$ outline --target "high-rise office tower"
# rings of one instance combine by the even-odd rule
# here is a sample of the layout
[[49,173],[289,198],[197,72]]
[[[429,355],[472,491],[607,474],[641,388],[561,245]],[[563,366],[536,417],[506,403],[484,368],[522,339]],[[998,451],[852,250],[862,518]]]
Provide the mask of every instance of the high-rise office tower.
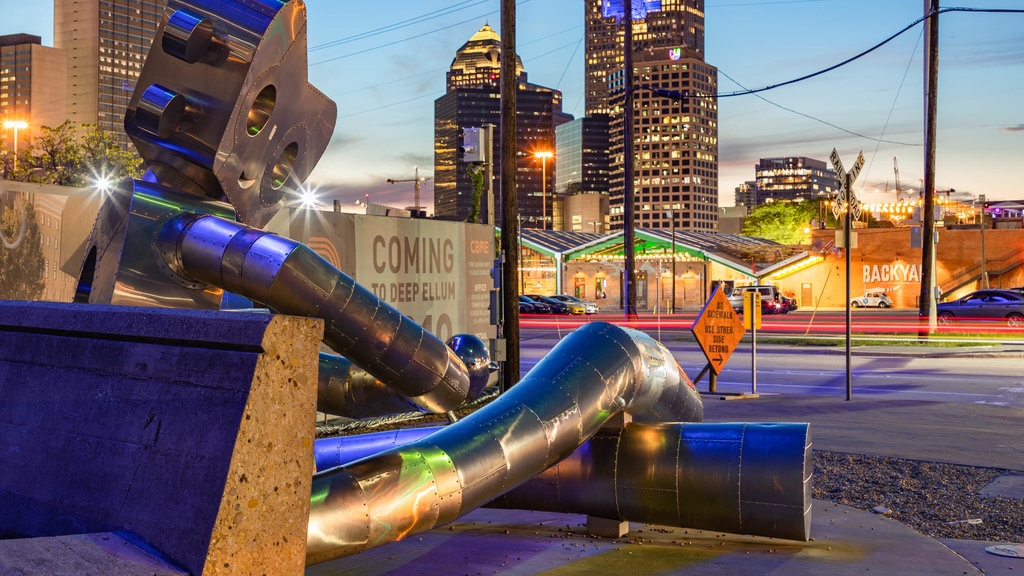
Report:
[[39,133],[39,129],[44,126],[56,127],[65,120],[66,86],[66,54],[56,48],[41,46],[41,37],[27,34],[0,35],[0,129],[3,135],[2,142],[7,150],[14,152],[15,122],[18,126],[18,152],[25,150],[31,139]]
[[834,197],[841,185],[837,175],[824,161],[805,157],[774,157],[772,158],[761,158],[755,168],[755,186],[743,194],[737,193],[736,205],[756,206],[771,201],[817,200]]
[[[654,53],[682,47],[690,56],[704,60],[704,0],[632,0],[634,16],[633,45],[635,53]],[[608,76],[620,72],[623,67],[623,36],[622,17],[624,13],[624,0],[586,0],[586,90],[585,107],[587,115],[611,112]]]
[[568,230],[602,233],[608,230],[608,195],[611,158],[609,154],[609,120],[607,115],[595,114],[560,125],[556,128],[555,171],[555,195],[562,207],[561,214],[563,220],[554,222],[556,230],[560,228]]
[[[629,75],[632,106],[633,200],[633,226],[715,232],[718,218],[717,69],[704,61],[704,0],[633,0],[633,68]],[[613,165],[609,195],[611,230],[624,228],[626,174],[622,172],[625,147],[624,114],[625,91],[623,0],[587,0],[586,110],[590,113],[608,112],[611,119],[609,147]]]
[[96,124],[100,129],[117,134],[125,149],[132,149],[123,127],[125,111],[135,88],[135,83],[141,71],[166,4],[166,0],[54,0],[54,45],[68,53],[67,84],[68,118],[75,124]]
[[[501,174],[500,95],[500,60],[502,56],[500,37],[489,25],[485,25],[458,50],[447,75],[447,92],[435,101],[434,215],[438,218],[448,220],[467,220],[473,201],[473,186],[469,172],[470,165],[462,153],[463,129],[493,125],[493,175]],[[572,119],[561,110],[561,92],[529,83],[522,65],[517,56],[517,177],[518,207],[523,226],[541,228],[551,229],[554,179],[549,177],[554,165],[533,157],[539,151],[553,152],[555,127]],[[495,220],[490,219],[486,194],[486,184],[479,211],[481,222],[501,222],[501,193],[495,180]]]

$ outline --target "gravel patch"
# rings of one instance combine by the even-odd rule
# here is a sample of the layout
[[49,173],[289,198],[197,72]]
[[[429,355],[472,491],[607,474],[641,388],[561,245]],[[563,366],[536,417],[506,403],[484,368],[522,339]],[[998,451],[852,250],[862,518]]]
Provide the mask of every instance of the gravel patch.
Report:
[[814,475],[812,482],[812,493],[814,498],[887,515],[925,535],[935,538],[966,539],[999,542],[1024,542],[1024,499],[990,496],[982,496],[982,490],[1008,470],[825,451],[813,451]]

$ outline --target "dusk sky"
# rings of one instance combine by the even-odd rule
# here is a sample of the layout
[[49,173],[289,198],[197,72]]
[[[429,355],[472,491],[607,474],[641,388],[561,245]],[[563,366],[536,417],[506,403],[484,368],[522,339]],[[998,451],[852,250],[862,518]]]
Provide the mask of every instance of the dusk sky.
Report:
[[[719,204],[732,205],[734,187],[754,178],[754,166],[761,157],[806,156],[826,161],[835,147],[848,168],[861,150],[867,161],[854,187],[862,201],[895,201],[893,158],[897,158],[901,188],[920,190],[924,163],[924,25],[919,23],[876,50],[835,70],[778,88],[745,95],[734,93],[781,84],[827,69],[872,48],[923,17],[925,0],[707,0],[705,60],[719,69]],[[457,50],[485,23],[500,32],[500,0],[397,0],[381,4],[308,0],[310,82],[338,104],[339,115],[332,142],[310,179],[311,184],[336,186],[345,211],[356,211],[355,201],[370,193],[371,201],[400,206],[412,205],[412,183],[387,184],[386,180],[412,178],[417,165],[421,176],[433,175],[433,102],[445,92],[445,74]],[[989,200],[1024,199],[1024,7],[1019,0],[964,0],[941,8],[965,8],[940,15],[936,190],[956,189],[958,199],[985,194]],[[530,82],[562,90],[564,111],[577,117],[584,115],[584,0],[520,0],[517,5],[516,43]],[[0,34],[25,32],[43,37],[43,44],[52,46],[52,5],[2,0]],[[433,189],[430,181],[423,185],[422,200],[430,205]]]

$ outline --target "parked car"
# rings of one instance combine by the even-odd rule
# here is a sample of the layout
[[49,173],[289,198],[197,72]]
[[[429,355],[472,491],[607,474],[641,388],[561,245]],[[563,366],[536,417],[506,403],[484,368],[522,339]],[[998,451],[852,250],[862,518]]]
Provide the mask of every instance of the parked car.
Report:
[[792,298],[782,295],[780,295],[780,300],[781,306],[784,310],[783,314],[784,313],[788,313],[794,311],[798,309],[798,305],[796,300]]
[[549,314],[553,312],[550,305],[544,302],[533,299],[525,295],[519,295],[519,302],[525,302],[533,307],[532,313],[543,314]]
[[891,308],[893,306],[893,302],[889,296],[883,292],[874,291],[870,291],[851,300],[849,305],[853,308],[866,307]]
[[738,286],[734,288],[732,294],[728,296],[728,300],[736,310],[742,313],[743,305],[743,297],[744,293],[753,292],[758,292],[761,296],[762,314],[780,314],[787,313],[789,310],[784,307],[781,299],[782,297],[777,286],[771,285],[751,285],[749,286]]
[[533,304],[527,301],[520,297],[518,302],[519,310],[519,314],[532,314],[537,312]]
[[936,307],[937,319],[940,324],[948,325],[958,321],[1005,321],[1009,327],[1024,327],[1024,294],[1009,290],[989,289],[975,291],[956,300],[938,303]]
[[[527,294],[525,296],[536,302],[540,302],[546,304],[550,307],[550,313],[564,315],[572,313],[570,307],[567,303],[545,296],[537,294]],[[580,311],[581,315],[584,312]],[[581,309],[583,307],[577,307]]]
[[582,300],[574,296],[566,294],[556,294],[549,297],[551,298],[565,302],[574,302],[580,304],[584,307],[584,313],[589,314],[598,313],[599,308],[596,302]]

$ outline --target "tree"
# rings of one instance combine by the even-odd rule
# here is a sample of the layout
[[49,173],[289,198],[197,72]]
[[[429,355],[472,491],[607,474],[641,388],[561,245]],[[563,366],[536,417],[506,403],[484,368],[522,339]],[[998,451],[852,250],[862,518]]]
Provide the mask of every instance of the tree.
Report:
[[68,120],[55,128],[42,126],[40,135],[32,140],[24,154],[19,155],[19,171],[12,179],[40,183],[82,187],[95,186],[99,181],[112,182],[128,177],[140,177],[143,168],[142,159],[136,152],[125,150],[118,142],[114,134],[99,129],[97,125],[82,125],[77,128]]
[[84,133],[81,139],[82,157],[89,174],[81,173],[90,180],[81,185],[91,185],[100,180],[105,180],[109,182],[121,180],[127,178],[138,178],[144,169],[142,159],[134,149],[128,151],[120,145],[113,133],[101,130],[97,125],[83,125]]
[[40,241],[41,235],[32,204],[26,201],[7,201],[0,203],[0,279],[0,299],[37,300],[41,297],[45,286],[45,262]]
[[39,135],[32,140],[25,155],[18,159],[21,163],[19,167],[21,173],[17,179],[40,183],[68,186],[80,186],[77,173],[82,164],[81,151],[77,143],[78,139],[77,131],[69,120],[54,128],[46,126],[41,128]]
[[468,215],[467,222],[472,223],[479,223],[479,219],[482,195],[485,184],[485,175],[487,171],[482,163],[473,163],[466,169],[469,176],[473,190],[470,211]]
[[778,201],[757,206],[752,209],[743,224],[742,231],[744,235],[763,238],[787,245],[799,244],[807,240],[808,235],[805,229],[811,227],[811,220],[819,217],[818,203],[805,201],[790,202]]

